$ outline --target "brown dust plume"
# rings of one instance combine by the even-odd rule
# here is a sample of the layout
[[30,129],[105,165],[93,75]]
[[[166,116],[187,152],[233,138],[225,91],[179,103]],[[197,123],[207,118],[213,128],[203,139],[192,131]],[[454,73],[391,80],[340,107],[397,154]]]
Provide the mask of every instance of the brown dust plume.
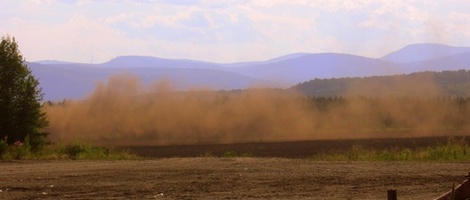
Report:
[[61,105],[47,106],[46,110],[50,119],[52,136],[57,140],[64,142],[76,140],[86,141],[101,144],[126,145],[156,145],[202,143],[226,143],[256,141],[269,141],[307,139],[308,130],[312,130],[307,111],[294,97],[299,95],[292,92],[274,90],[256,89],[229,92],[205,91],[193,91],[183,92],[173,91],[169,82],[163,81],[146,88],[137,77],[129,75],[119,75],[111,78],[107,84],[98,84],[96,90],[86,101],[72,101]]
[[[270,89],[249,89],[237,91],[223,91],[197,90],[181,92],[172,89],[170,82],[166,81],[158,82],[149,87],[144,86],[138,78],[127,74],[111,77],[107,84],[98,84],[93,94],[86,100],[69,102],[45,106],[50,122],[51,139],[65,143],[78,140],[96,144],[117,145],[160,145],[214,143],[260,142],[323,139],[378,138],[427,136],[464,134],[470,131],[470,99],[442,98],[438,97],[439,89],[429,77],[419,77],[420,82],[405,83],[400,78],[389,83],[365,84],[353,84],[351,91],[361,91],[360,95],[355,97],[350,93],[344,97],[329,98],[323,97],[306,97],[292,90]],[[367,93],[376,94],[368,97]]]

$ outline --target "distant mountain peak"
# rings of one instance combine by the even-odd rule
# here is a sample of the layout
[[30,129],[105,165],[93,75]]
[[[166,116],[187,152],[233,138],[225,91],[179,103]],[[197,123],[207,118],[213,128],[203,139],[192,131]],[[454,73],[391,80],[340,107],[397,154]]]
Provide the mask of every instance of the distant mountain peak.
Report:
[[310,55],[312,54],[310,53],[304,53],[298,52],[300,53],[295,53],[289,54],[282,56],[278,57],[268,60],[268,62],[274,62],[286,60],[295,59],[303,56]]
[[36,61],[33,63],[37,63],[46,65],[67,64],[77,64],[73,62],[62,61],[54,60],[42,60],[40,61]]
[[384,56],[380,59],[387,61],[398,63],[408,63],[434,59],[470,52],[470,47],[456,47],[448,45],[433,43],[421,43],[417,44],[412,44],[404,47],[396,51],[390,53]]
[[161,59],[161,58],[149,56],[128,55],[123,55],[125,56],[120,56],[116,57],[105,63],[115,63],[130,64],[138,62],[138,63],[143,62],[155,62],[163,59]]

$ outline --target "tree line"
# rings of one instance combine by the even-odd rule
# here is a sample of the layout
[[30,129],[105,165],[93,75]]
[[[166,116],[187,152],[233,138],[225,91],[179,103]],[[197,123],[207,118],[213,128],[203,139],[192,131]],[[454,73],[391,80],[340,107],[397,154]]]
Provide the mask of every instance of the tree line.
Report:
[[32,152],[39,151],[46,141],[48,121],[45,113],[42,109],[43,94],[39,85],[39,81],[32,75],[31,71],[25,63],[25,60],[19,50],[18,45],[14,37],[7,36],[3,36],[0,45],[0,142],[4,144],[13,145],[11,144],[20,145],[26,144]]
[[435,72],[420,72],[404,75],[381,76],[363,77],[356,77],[352,78],[348,77],[325,79],[315,79],[297,84],[291,88],[301,92],[309,96],[331,97],[338,96],[369,96],[373,97],[382,96],[413,96],[417,97],[430,96],[434,97],[439,96],[466,97],[470,97],[470,70],[463,70]]

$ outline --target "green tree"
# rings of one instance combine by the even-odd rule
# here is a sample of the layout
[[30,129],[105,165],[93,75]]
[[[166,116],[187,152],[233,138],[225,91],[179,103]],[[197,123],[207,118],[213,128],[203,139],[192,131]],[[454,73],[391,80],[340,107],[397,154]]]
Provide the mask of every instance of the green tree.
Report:
[[45,130],[49,124],[45,113],[42,109],[42,103],[43,95],[38,81],[32,74],[18,48],[18,45],[14,37],[7,36],[3,36],[0,45],[0,140],[5,140],[9,145],[19,141],[28,144],[33,152],[38,150],[45,144],[48,133]]

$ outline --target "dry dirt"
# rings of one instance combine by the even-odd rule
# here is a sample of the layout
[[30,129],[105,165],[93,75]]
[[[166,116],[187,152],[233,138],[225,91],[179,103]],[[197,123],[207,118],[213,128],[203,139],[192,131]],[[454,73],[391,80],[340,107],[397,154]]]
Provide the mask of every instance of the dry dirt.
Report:
[[433,199],[451,188],[452,184],[462,182],[470,167],[470,163],[408,162],[327,162],[288,158],[221,158],[202,157],[198,158],[171,158],[147,160],[101,161],[0,161],[0,199],[387,199],[387,189],[397,189],[398,199]]

